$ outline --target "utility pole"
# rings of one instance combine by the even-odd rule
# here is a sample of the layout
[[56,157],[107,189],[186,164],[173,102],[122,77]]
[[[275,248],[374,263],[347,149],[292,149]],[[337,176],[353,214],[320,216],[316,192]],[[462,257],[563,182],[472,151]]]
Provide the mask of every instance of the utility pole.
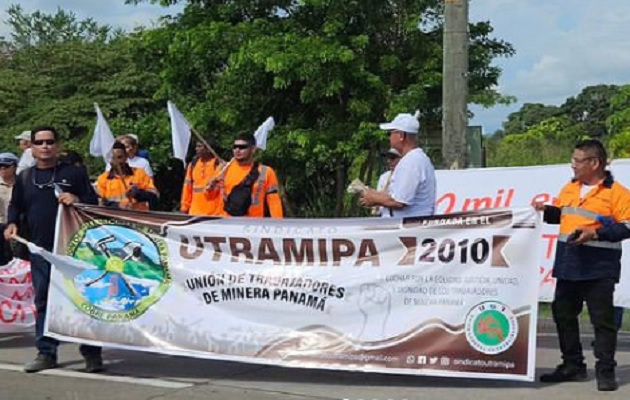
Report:
[[445,0],[444,15],[443,50],[443,87],[442,146],[443,166],[448,169],[462,169],[468,167],[468,152],[466,139],[468,120],[468,0]]

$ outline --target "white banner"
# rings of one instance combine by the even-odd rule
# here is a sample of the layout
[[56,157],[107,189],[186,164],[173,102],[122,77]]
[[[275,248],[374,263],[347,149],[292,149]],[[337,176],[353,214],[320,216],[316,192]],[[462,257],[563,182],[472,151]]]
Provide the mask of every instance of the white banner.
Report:
[[534,379],[537,306],[538,218],[532,208],[495,210],[423,219],[384,219],[286,220],[237,218],[205,219],[173,214],[143,213],[95,207],[65,208],[58,223],[57,254],[40,253],[56,265],[52,273],[46,334],[63,340],[180,355],[296,367],[426,375],[529,380]]
[[[450,213],[500,207],[525,207],[530,205],[533,200],[551,204],[554,197],[558,195],[561,189],[572,178],[573,173],[569,165],[565,165],[457,170],[445,170],[437,171],[438,192],[437,213]],[[539,238],[541,243],[539,260],[540,280],[540,301],[552,301],[556,280],[551,276],[555,254],[555,247],[559,226],[544,224]],[[616,289],[615,296],[615,305],[630,307],[630,244],[627,240],[623,245],[622,268],[622,278]],[[630,160],[617,160],[612,163],[611,168],[614,177],[627,187],[630,187]]]
[[30,262],[15,258],[8,264],[0,267],[0,333],[17,332],[28,332],[34,330],[36,310],[34,304],[34,292],[31,281]]

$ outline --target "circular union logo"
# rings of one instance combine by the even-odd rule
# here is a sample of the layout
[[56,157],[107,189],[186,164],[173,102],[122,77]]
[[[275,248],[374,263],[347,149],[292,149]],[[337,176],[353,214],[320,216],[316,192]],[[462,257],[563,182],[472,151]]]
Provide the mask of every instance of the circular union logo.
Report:
[[168,264],[168,253],[165,241],[156,235],[150,233],[150,229],[104,220],[94,220],[82,225],[79,230],[71,239],[66,252],[74,258],[83,261],[83,265],[94,267],[83,270],[70,279],[66,279],[65,286],[73,302],[81,311],[95,319],[110,322],[124,322],[136,319],[145,312],[166,293],[171,282]]
[[518,335],[518,323],[516,317],[510,308],[504,304],[496,301],[487,301],[477,305],[470,310],[466,316],[465,327],[466,338],[469,344],[475,349],[485,354],[498,354],[503,352],[511,347],[515,341]]

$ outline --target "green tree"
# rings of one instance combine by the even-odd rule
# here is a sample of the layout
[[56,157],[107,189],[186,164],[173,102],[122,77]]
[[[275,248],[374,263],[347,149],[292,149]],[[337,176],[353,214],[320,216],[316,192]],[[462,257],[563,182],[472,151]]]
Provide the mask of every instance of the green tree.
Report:
[[[87,156],[88,145],[96,119],[93,103],[98,102],[106,114],[115,133],[130,132],[139,133],[145,144],[151,144],[150,131],[158,126],[149,122],[158,105],[153,98],[159,87],[159,75],[147,71],[146,64],[150,62],[138,50],[139,33],[126,35],[107,26],[99,26],[92,19],[78,20],[74,14],[61,10],[51,15],[37,11],[27,15],[19,6],[11,6],[8,11],[9,17],[8,22],[12,29],[12,39],[1,44],[9,56],[0,59],[0,125],[4,131],[9,133],[2,138],[4,148],[14,148],[13,136],[21,131],[43,124],[55,126],[60,132],[67,148],[75,150],[84,155],[91,173],[96,174],[103,170],[103,161]],[[155,152],[159,154],[161,149],[157,146]]]
[[505,135],[522,133],[546,119],[559,115],[561,110],[555,106],[549,106],[537,103],[525,103],[519,111],[509,114],[507,120],[503,124],[503,130]]
[[574,129],[570,118],[565,115],[544,120],[522,133],[505,136],[488,148],[488,166],[520,166],[554,164],[568,162],[572,153],[574,144],[579,140],[586,137],[586,132]]
[[[442,27],[441,2],[436,0],[393,1],[389,0],[349,1],[316,0],[290,1],[264,1],[227,0],[185,1],[168,0],[151,2],[167,5],[186,3],[183,14],[167,20],[162,28],[146,32],[144,38],[152,53],[164,56],[153,69],[164,79],[159,96],[167,96],[176,101],[199,130],[215,134],[226,144],[234,131],[251,131],[269,115],[273,115],[278,124],[270,139],[270,146],[261,158],[278,169],[290,215],[347,215],[353,212],[352,201],[344,192],[350,177],[357,176],[370,183],[378,176],[379,154],[387,145],[386,136],[377,130],[377,123],[398,113],[421,110],[424,133],[439,127],[441,116]],[[471,24],[471,96],[488,104],[502,100],[492,89],[496,85],[500,70],[490,64],[495,57],[512,55],[513,50],[509,44],[491,37],[492,28],[488,22]]]

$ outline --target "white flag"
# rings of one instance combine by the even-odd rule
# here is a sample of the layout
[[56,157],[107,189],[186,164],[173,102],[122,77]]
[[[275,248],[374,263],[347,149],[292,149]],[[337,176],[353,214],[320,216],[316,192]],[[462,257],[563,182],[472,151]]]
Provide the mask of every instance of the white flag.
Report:
[[268,132],[272,130],[275,126],[275,122],[273,117],[269,117],[263,124],[259,126],[259,127],[254,134],[256,141],[256,146],[262,150],[266,150],[266,145],[268,134]]
[[97,157],[103,157],[106,164],[110,161],[111,152],[115,139],[99,107],[97,103],[94,104],[97,115],[97,121],[93,136],[90,142],[90,155]]
[[27,246],[31,254],[37,254],[52,264],[68,278],[72,278],[86,270],[91,270],[98,269],[96,266],[81,260],[69,256],[56,254],[52,253],[33,243],[24,241],[23,243]]
[[180,159],[184,164],[191,138],[191,128],[189,123],[173,103],[169,100],[167,103],[168,112],[170,117],[172,138],[173,153],[174,157]]

